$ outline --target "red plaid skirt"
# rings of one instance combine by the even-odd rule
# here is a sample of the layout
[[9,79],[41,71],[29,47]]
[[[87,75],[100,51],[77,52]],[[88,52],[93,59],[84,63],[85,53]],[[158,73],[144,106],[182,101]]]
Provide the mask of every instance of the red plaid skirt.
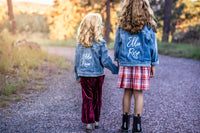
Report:
[[138,67],[140,66],[132,67],[124,66],[120,66],[119,71],[117,84],[117,88],[129,88],[135,90],[149,90],[150,86],[150,67]]

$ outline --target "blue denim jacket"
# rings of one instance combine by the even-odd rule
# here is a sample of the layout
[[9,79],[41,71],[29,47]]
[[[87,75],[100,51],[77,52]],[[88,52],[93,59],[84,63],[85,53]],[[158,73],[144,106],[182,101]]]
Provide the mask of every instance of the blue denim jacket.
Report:
[[114,60],[119,62],[119,65],[122,66],[148,66],[155,65],[159,64],[158,55],[157,43],[156,36],[152,28],[148,28],[150,27],[147,24],[141,31],[139,34],[130,35],[132,34],[120,28],[117,28],[115,40],[114,49]]
[[118,74],[118,72],[119,68],[113,63],[111,59],[108,55],[108,50],[106,44],[106,43],[103,39],[103,41],[98,43],[94,41],[93,42],[93,46],[91,47],[85,47],[81,44],[79,42],[76,48],[76,52],[74,62],[74,68],[76,80],[79,81],[80,76],[87,77],[96,77],[104,75],[104,67],[108,68],[114,74]]

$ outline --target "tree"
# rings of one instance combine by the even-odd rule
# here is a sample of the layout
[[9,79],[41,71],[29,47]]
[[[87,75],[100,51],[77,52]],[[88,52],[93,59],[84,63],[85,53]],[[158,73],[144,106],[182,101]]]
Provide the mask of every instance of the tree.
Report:
[[[172,9],[171,11],[171,15],[170,19],[171,19],[169,23],[170,25],[170,29],[169,33],[171,33],[172,37],[172,42],[174,41],[176,36],[175,36],[177,28],[177,24],[178,26],[183,20],[181,16],[184,14],[184,11],[183,11],[185,7],[185,5],[182,0],[173,0]],[[152,6],[154,10],[155,15],[158,21],[157,22],[158,27],[160,31],[161,32],[162,32],[161,27],[162,29],[164,28],[163,24],[164,18],[164,14],[163,14],[165,6],[165,4],[164,0],[156,1],[158,0],[152,0],[151,3]],[[189,1],[191,0],[187,0]]]
[[179,16],[176,22],[176,26],[175,30],[177,31],[173,32],[172,33],[172,42],[189,43],[195,43],[195,39],[197,44],[198,44],[199,37],[200,33],[200,0],[193,2],[190,0],[180,0],[177,2],[177,6],[182,7],[181,15],[179,11],[177,14],[177,16]]
[[56,39],[61,40],[63,40],[67,38],[74,37],[75,34],[77,30],[77,28],[80,23],[82,19],[86,14],[94,12],[97,13],[101,14],[102,18],[106,25],[106,32],[106,41],[109,41],[111,35],[112,39],[113,38],[118,21],[118,18],[117,11],[119,11],[119,4],[113,4],[118,2],[115,2],[120,0],[109,0],[110,2],[111,3],[106,3],[108,0],[81,0],[61,0],[63,1],[58,0],[54,0],[54,5],[51,10],[51,11],[48,15],[48,22],[50,25],[50,38],[56,40]]
[[16,32],[16,23],[15,23],[13,11],[12,0],[7,0],[8,12],[9,19],[10,23],[10,30],[12,33],[13,34],[17,33]]
[[105,40],[108,44],[110,41],[110,35],[109,37],[111,29],[110,16],[110,0],[107,0],[106,3],[106,17],[105,30]]
[[164,21],[163,32],[162,41],[167,42],[168,42],[169,38],[170,27],[171,17],[172,6],[173,0],[165,0],[164,16]]
[[[171,34],[172,40],[170,41],[175,42],[177,42],[177,40],[181,39],[187,31],[195,29],[196,31],[198,26],[199,24],[200,26],[200,7],[200,0],[195,0],[197,1],[193,2],[190,0],[173,0],[172,9],[171,9],[170,26],[169,34]],[[158,25],[159,33],[157,34],[162,33],[161,27],[162,28],[164,28],[163,24],[164,18],[164,14],[163,14],[166,2],[165,4],[165,1],[169,2],[166,0],[159,0],[161,1],[155,0],[151,0],[151,5],[154,10],[155,15],[158,21]]]
[[59,40],[64,40],[64,39],[72,37],[75,34],[77,26],[80,21],[81,18],[85,15],[84,10],[78,3],[79,0],[66,0],[58,1],[60,0],[55,0],[54,3],[55,3],[53,8],[48,18],[48,22],[50,25],[50,38],[54,40],[58,39]]
[[170,31],[171,31],[172,38],[171,42],[175,42],[176,36],[175,37],[176,31],[176,27],[178,22],[183,21],[183,19],[181,17],[182,13],[183,15],[183,10],[185,6],[182,2],[175,0],[175,1],[172,6],[172,10],[173,12],[171,16],[171,27]]

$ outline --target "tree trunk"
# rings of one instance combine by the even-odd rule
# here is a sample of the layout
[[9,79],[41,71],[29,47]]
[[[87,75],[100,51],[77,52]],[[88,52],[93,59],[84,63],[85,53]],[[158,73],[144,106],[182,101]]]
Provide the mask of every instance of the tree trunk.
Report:
[[172,31],[171,29],[172,41],[170,42],[175,42],[175,38],[176,26],[176,22],[172,23]]
[[16,24],[15,23],[13,11],[12,0],[7,0],[8,11],[10,26],[10,30],[12,33],[13,34],[17,33],[16,32]]
[[162,41],[167,42],[168,42],[169,38],[170,27],[171,15],[172,6],[173,0],[165,0],[165,4],[164,15],[164,21],[163,32]]
[[107,0],[106,5],[106,17],[107,15],[105,26],[105,40],[108,44],[110,42],[110,38],[109,35],[111,30],[110,17],[110,0]]

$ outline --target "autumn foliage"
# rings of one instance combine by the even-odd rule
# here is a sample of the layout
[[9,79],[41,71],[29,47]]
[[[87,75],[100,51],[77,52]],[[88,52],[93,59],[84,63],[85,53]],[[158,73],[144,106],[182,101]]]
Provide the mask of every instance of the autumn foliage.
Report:
[[0,25],[3,21],[3,20],[7,18],[7,13],[6,15],[7,10],[1,2],[0,5]]
[[[48,16],[48,22],[50,25],[50,38],[54,40],[58,39],[59,40],[65,40],[63,39],[74,37],[77,31],[77,28],[80,22],[85,15],[92,12],[97,12],[101,14],[105,22],[106,15],[105,12],[105,1],[104,3],[100,2],[95,4],[89,5],[88,4],[84,2],[80,2],[79,0],[61,0],[63,1],[56,0],[55,3],[55,4],[51,9]],[[119,4],[116,5],[111,7],[111,13],[112,15],[110,16],[111,21],[112,29],[116,29],[116,26],[118,22],[118,16],[117,14],[119,10]]]
[[[26,14],[30,16],[37,14],[44,16],[47,20],[46,24],[49,26],[49,38],[53,40],[57,40],[74,39],[76,36],[77,28],[80,22],[85,15],[89,13],[94,12],[100,13],[102,17],[105,25],[107,15],[106,14],[106,4],[105,4],[107,0],[54,0],[54,6],[38,4],[28,4],[24,2],[14,3],[13,7],[15,15]],[[170,32],[171,36],[175,36],[175,39],[180,37],[184,37],[184,33],[185,33],[192,29],[197,30],[197,32],[200,32],[196,27],[200,25],[200,0],[193,2],[190,0],[174,0],[176,1],[175,5],[172,10],[171,26],[171,30]],[[111,27],[110,38],[114,40],[116,28],[118,23],[120,12],[120,7],[121,5],[119,0],[111,0],[110,7],[111,7],[110,12],[110,19]],[[8,19],[7,13],[6,2],[2,3],[0,1],[0,27],[4,20]],[[163,10],[162,12],[163,7],[161,6],[164,2],[160,0],[160,3],[156,3],[156,7],[162,7],[159,9],[153,9],[163,15]],[[160,23],[163,27],[163,17],[156,14],[157,18],[161,18],[158,23]],[[158,39],[162,36],[162,28],[160,28],[157,35]],[[158,0],[150,0],[152,7],[154,6],[152,2]],[[178,9],[183,6],[184,5],[182,10]]]

